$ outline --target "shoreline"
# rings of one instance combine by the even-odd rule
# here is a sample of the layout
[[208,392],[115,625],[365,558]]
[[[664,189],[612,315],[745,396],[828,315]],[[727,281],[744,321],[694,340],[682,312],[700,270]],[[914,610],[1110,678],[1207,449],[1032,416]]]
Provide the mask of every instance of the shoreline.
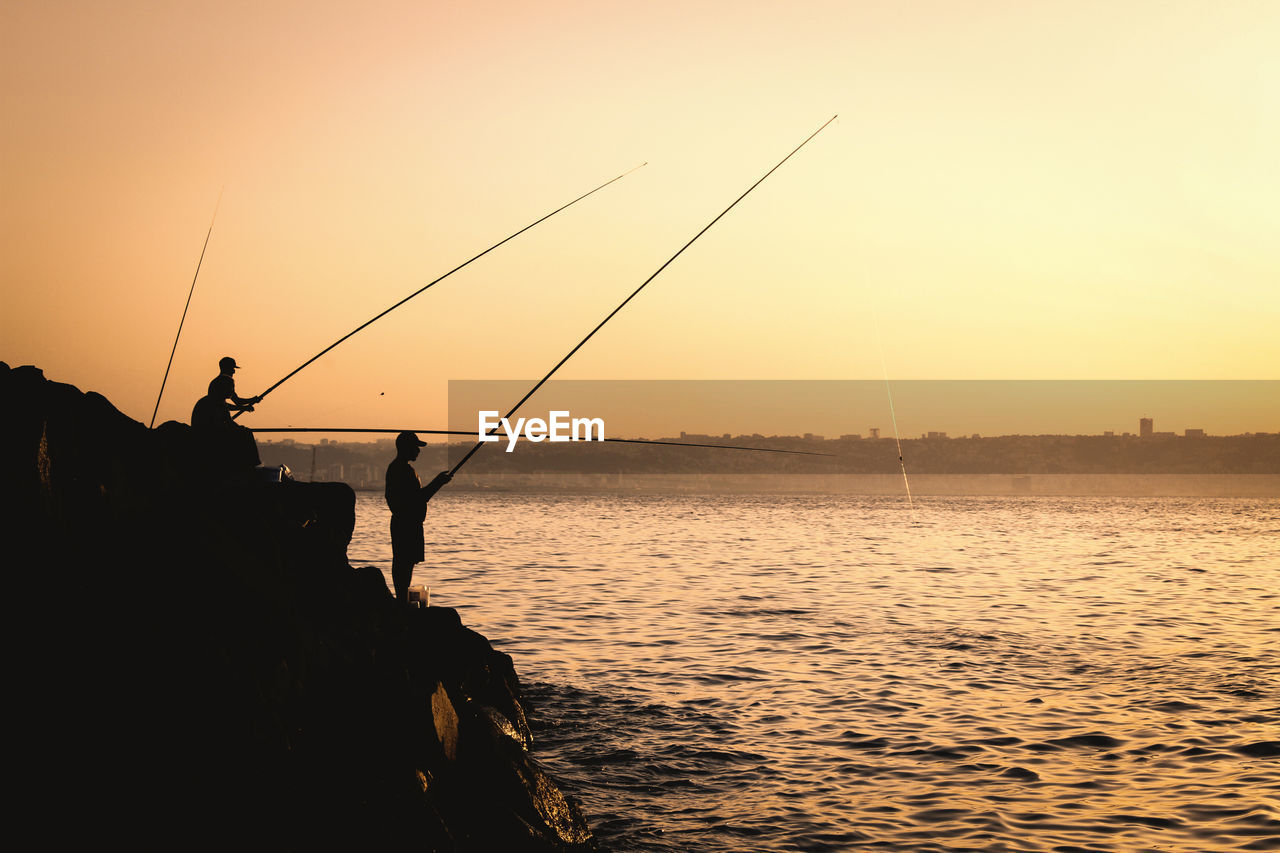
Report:
[[[452,491],[473,494],[571,494],[612,495],[658,494],[808,494],[905,497],[902,475],[876,474],[791,475],[787,474],[541,474],[498,474],[461,477],[450,486]],[[1280,498],[1280,474],[980,474],[909,474],[912,496],[965,497],[1179,497]],[[352,486],[359,493],[381,493],[382,485]]]

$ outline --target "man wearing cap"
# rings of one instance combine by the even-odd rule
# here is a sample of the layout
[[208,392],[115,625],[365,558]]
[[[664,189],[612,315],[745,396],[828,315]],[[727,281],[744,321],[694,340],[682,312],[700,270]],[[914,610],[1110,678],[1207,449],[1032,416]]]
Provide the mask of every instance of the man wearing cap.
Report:
[[253,411],[253,406],[261,401],[262,397],[242,398],[235,393],[234,378],[234,373],[238,366],[233,357],[228,356],[220,359],[219,364],[220,374],[209,384],[209,392],[212,396],[215,392],[215,383],[218,383],[218,392],[225,392],[222,400],[231,399],[229,410],[242,411]]
[[254,467],[262,463],[252,431],[232,421],[231,411],[253,411],[253,406],[260,398],[240,398],[235,391],[233,375],[238,366],[232,357],[223,357],[219,363],[220,373],[209,383],[207,395],[196,402],[192,412],[191,425],[203,443],[212,463],[217,467],[232,470]]
[[412,431],[399,433],[396,439],[397,456],[388,466],[385,479],[385,497],[391,512],[390,527],[393,553],[392,576],[396,599],[404,604],[408,604],[408,591],[414,565],[425,560],[425,544],[423,529],[427,503],[441,487],[451,480],[451,476],[446,470],[441,472],[424,488],[411,463],[419,457],[420,448],[426,445]]

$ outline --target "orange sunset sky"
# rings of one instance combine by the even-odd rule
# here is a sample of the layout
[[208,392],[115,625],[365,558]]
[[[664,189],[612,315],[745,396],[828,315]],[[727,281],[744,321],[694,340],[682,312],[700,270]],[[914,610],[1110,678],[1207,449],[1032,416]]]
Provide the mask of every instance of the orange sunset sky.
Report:
[[646,160],[649,165],[480,260],[341,346],[268,397],[248,425],[444,426],[448,379],[536,378],[719,211],[833,113],[841,116],[658,278],[557,375],[577,379],[822,379],[882,377],[877,318],[887,372],[895,379],[1280,379],[1280,2],[1107,1],[1059,2],[477,2],[5,2],[0,13],[0,279],[0,359],[106,395],[129,416],[148,422],[216,199],[226,187],[159,417],[186,420],[224,354],[239,360],[238,391],[256,394],[342,334],[438,275],[584,191]]

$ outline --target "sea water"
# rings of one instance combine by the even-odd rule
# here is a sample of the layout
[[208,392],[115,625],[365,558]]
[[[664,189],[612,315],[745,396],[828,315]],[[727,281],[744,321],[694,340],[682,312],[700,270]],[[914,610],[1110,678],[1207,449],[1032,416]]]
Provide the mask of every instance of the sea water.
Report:
[[[1280,501],[1259,499],[925,498],[913,510],[897,498],[833,496],[630,496],[444,493],[430,503],[426,557],[413,582],[431,586],[432,603],[457,608],[465,622],[512,656],[533,710],[536,756],[581,803],[603,849],[617,851],[1204,851],[1280,850]],[[360,494],[351,562],[390,570],[388,516],[380,494]]]

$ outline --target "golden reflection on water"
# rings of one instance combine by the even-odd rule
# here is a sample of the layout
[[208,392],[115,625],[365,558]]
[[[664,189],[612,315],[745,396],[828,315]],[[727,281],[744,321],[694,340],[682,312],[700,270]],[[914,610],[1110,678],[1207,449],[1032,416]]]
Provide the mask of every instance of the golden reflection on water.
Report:
[[[513,658],[538,710],[537,754],[580,798],[607,850],[970,850],[1083,851],[1280,849],[1277,659],[1280,636],[1280,503],[1256,499],[951,498],[926,500],[917,524],[896,499],[820,496],[630,497],[452,494],[431,503],[428,560],[414,578]],[[385,512],[379,496],[362,495],[351,562],[389,567]]]

